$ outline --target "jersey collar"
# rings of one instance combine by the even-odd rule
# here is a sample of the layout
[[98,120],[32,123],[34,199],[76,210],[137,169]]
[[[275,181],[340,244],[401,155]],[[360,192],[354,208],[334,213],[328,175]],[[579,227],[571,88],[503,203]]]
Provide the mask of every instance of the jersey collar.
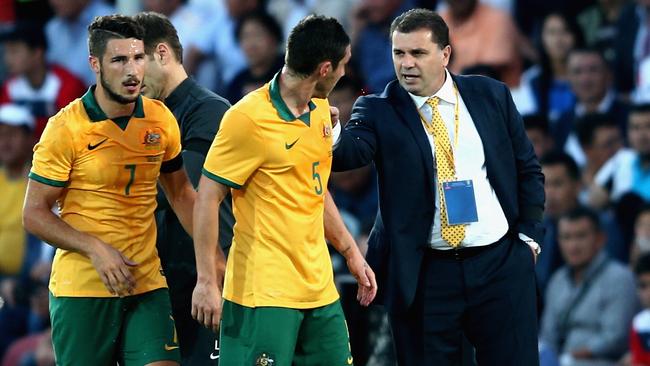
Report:
[[[105,113],[100,107],[97,102],[94,96],[95,86],[96,85],[92,85],[88,90],[82,97],[82,103],[84,107],[87,114],[92,122],[97,122],[107,120],[108,118]],[[145,118],[143,106],[142,96],[138,96],[132,116],[138,118]]]
[[274,75],[274,76],[269,85],[269,91],[271,102],[275,109],[277,110],[279,117],[285,121],[290,122],[294,121],[298,119],[304,123],[308,126],[310,125],[310,112],[316,108],[316,105],[310,100],[308,105],[310,111],[296,118],[283,100],[280,93],[280,85],[279,81],[280,75],[280,71]]

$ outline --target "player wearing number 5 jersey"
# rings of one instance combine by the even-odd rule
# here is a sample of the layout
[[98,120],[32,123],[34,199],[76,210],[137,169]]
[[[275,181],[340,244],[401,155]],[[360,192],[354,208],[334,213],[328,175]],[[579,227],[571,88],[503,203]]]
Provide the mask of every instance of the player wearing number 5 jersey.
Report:
[[[40,141],[35,148],[24,212],[25,228],[57,247],[49,287],[53,342],[58,365],[126,365],[177,365],[179,359],[178,344],[165,282],[156,248],[156,228],[153,215],[156,204],[157,182],[159,181],[185,228],[192,227],[192,210],[195,194],[182,167],[180,136],[178,125],[170,111],[161,102],[140,96],[140,86],[144,75],[145,55],[141,27],[128,16],[97,17],[89,27],[90,65],[97,75],[97,84],[50,119]],[[60,216],[55,215],[50,209],[56,202]]]
[[[327,96],[341,76],[350,57],[349,39],[335,19],[311,16],[302,20],[292,31],[288,41],[286,65],[268,84],[246,96],[225,114],[219,131],[206,159],[195,210],[195,247],[197,259],[198,280],[193,295],[192,315],[204,325],[217,328],[222,314],[220,366],[263,365],[285,366],[294,365],[352,365],[352,360],[346,326],[333,279],[333,273],[325,237],[346,257],[350,271],[359,281],[359,300],[364,305],[368,305],[376,293],[374,274],[366,264],[351,236],[344,228],[327,191],[332,155],[332,129]],[[233,241],[224,274],[224,258],[218,246],[218,206],[231,188],[235,220]]]

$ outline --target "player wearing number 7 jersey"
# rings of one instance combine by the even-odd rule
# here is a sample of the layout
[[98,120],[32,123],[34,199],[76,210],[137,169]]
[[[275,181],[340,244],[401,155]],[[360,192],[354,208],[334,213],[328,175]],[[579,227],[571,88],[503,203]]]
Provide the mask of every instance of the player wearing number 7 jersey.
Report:
[[[153,215],[158,181],[188,233],[192,226],[192,210],[195,194],[182,167],[181,148],[178,124],[163,103],[140,96],[140,88],[146,66],[142,27],[128,16],[97,17],[89,27],[90,65],[97,75],[97,84],[50,119],[42,136],[35,148],[24,211],[25,228],[58,248],[54,260],[49,287],[53,342],[58,364],[65,365],[134,365],[177,365],[180,358],[166,283],[155,246],[156,228]],[[60,217],[49,210],[57,202]]]
[[[198,280],[193,294],[192,315],[206,326],[217,328],[221,318],[221,335],[220,366],[263,365],[285,366],[292,365],[349,365],[353,364],[345,321],[334,284],[332,267],[325,237],[346,257],[348,267],[359,283],[359,299],[363,306],[372,302],[376,292],[374,273],[367,265],[350,234],[346,231],[327,191],[332,155],[332,127],[327,96],[342,75],[350,58],[350,40],[339,23],[331,18],[311,16],[304,19],[292,30],[287,47],[286,65],[268,84],[246,96],[226,113],[205,162],[194,214]],[[235,219],[234,236],[227,263],[218,247],[218,206],[231,188]]]

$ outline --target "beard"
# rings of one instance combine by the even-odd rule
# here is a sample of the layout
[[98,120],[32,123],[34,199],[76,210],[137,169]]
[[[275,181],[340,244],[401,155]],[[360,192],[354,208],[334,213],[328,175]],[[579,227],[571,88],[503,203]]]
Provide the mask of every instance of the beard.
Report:
[[103,74],[100,69],[100,81],[103,88],[107,96],[112,100],[120,104],[129,104],[135,102],[140,94],[137,94],[131,97],[124,96],[119,94],[113,90],[107,80],[106,81]]

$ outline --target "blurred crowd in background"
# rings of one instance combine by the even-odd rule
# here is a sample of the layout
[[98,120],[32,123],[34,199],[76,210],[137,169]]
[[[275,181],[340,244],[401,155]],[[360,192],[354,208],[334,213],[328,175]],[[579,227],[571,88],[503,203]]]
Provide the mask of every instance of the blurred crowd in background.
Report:
[[[235,103],[245,94],[265,84],[283,65],[284,44],[290,29],[304,16],[314,13],[337,17],[351,36],[353,47],[349,68],[328,99],[339,108],[342,123],[348,121],[356,96],[380,92],[394,76],[388,27],[393,18],[409,8],[422,7],[438,10],[449,26],[452,46],[451,73],[482,74],[508,84],[546,178],[545,238],[536,267],[538,281],[541,365],[650,365],[650,309],[650,274],[650,156],[650,0],[186,0],[0,0],[0,253],[0,366],[54,365],[50,339],[47,284],[54,248],[25,233],[20,220],[32,149],[51,115],[79,96],[96,80],[88,64],[86,27],[95,16],[113,13],[134,14],[140,11],[157,11],[169,17],[177,29],[184,49],[183,63],[190,74],[200,83]],[[394,365],[388,325],[380,309],[362,310],[355,304],[356,289],[343,260],[333,254],[335,274],[350,327],[352,345],[357,365]],[[330,189],[347,225],[363,250],[378,209],[377,182],[372,165],[350,172],[332,174]]]

